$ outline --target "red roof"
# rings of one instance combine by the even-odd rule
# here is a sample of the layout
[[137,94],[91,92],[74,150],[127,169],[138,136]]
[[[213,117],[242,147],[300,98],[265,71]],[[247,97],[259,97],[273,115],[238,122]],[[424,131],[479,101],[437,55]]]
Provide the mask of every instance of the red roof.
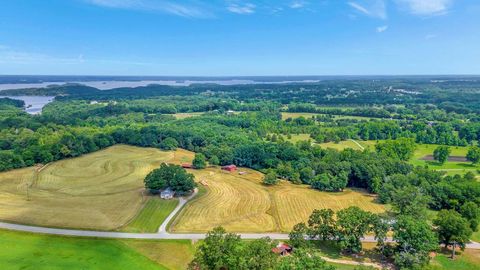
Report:
[[223,170],[233,171],[236,170],[237,166],[236,168],[236,165],[232,165],[234,164],[230,165],[227,165],[222,167]]
[[191,164],[185,163],[181,165],[183,168],[193,168],[193,165]]

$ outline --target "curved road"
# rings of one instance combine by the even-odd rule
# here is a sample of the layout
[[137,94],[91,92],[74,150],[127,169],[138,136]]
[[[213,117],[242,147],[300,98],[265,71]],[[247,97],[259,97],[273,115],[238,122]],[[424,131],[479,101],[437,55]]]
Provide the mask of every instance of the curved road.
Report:
[[[53,228],[15,224],[3,222],[0,222],[0,229],[5,229],[24,232],[48,234],[54,235],[86,237],[107,238],[134,239],[179,239],[196,240],[205,238],[205,234],[199,233],[168,233],[165,228],[168,224],[190,199],[194,197],[199,192],[196,188],[193,194],[186,198],[180,197],[178,205],[159,227],[158,233],[133,233],[119,232],[97,231]],[[288,234],[276,233],[240,233],[241,238],[246,239],[256,239],[264,237],[270,237],[271,239],[282,240],[289,239]],[[471,249],[480,249],[480,243],[472,242],[465,247]],[[362,239],[362,242],[377,242],[373,236],[367,236]],[[391,242],[393,240],[388,238],[387,242]]]

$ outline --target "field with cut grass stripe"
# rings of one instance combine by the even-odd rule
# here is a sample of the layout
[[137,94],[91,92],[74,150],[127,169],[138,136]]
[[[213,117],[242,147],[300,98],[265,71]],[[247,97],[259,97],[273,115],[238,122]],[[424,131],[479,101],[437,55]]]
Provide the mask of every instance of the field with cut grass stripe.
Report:
[[190,152],[182,150],[167,152],[152,148],[143,148],[124,145],[117,145],[109,148],[76,158],[63,160],[51,163],[38,172],[38,168],[32,167],[0,173],[0,220],[10,222],[43,226],[106,230],[114,230],[128,223],[137,213],[143,205],[143,180],[146,174],[164,162],[178,163],[185,159],[189,159],[193,156]]

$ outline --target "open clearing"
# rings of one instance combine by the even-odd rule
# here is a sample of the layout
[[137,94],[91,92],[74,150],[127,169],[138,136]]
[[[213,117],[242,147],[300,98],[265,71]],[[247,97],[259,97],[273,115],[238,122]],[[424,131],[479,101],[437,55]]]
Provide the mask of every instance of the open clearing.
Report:
[[260,172],[243,168],[239,169],[247,174],[239,176],[238,172],[228,173],[216,168],[209,168],[204,170],[191,170],[196,176],[197,181],[204,180],[207,184],[205,194],[195,198],[187,204],[170,226],[171,232],[206,232],[216,226],[221,226],[232,232],[287,232],[298,222],[306,221],[308,217],[314,209],[330,208],[334,211],[354,205],[373,212],[381,212],[385,211],[384,205],[374,203],[374,197],[360,191],[348,189],[340,193],[331,193],[316,191],[305,185],[296,185],[283,181],[276,186],[268,187],[260,184],[263,176]]
[[113,269],[132,270],[143,269],[148,270],[179,269],[186,269],[188,263],[193,259],[194,247],[189,240],[130,240],[98,239],[74,237],[67,237],[37,234],[24,233],[0,230],[0,264],[2,270],[25,269],[39,270],[64,269],[78,270],[83,269]]
[[183,150],[167,152],[152,148],[143,148],[124,145],[117,145],[109,148],[76,158],[54,162],[45,167],[39,172],[32,167],[0,173],[0,220],[17,223],[44,226],[104,230],[114,230],[128,223],[137,213],[143,205],[143,180],[146,174],[164,162],[179,163],[186,158],[191,158],[191,153]]
[[[283,112],[281,113],[282,117],[282,120],[285,120],[289,118],[293,119],[297,118],[302,117],[309,119],[313,117],[314,116],[325,116],[326,114],[315,113],[311,113],[291,112]],[[359,116],[347,115],[333,115],[334,119],[346,119],[359,120],[363,120],[367,121],[373,119],[378,119],[380,118],[370,117]]]
[[178,204],[178,199],[166,200],[159,198],[159,196],[149,196],[144,206],[141,210],[129,224],[120,230],[127,232],[144,233],[152,233],[157,232],[160,226],[166,218],[175,208]]

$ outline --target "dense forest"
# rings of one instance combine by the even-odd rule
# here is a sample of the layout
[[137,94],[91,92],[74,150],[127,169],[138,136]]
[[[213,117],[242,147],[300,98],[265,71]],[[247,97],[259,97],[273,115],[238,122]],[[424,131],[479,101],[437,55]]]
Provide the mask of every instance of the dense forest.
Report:
[[[8,170],[77,156],[117,144],[126,144],[170,150],[182,148],[202,154],[211,165],[233,164],[259,170],[266,173],[266,184],[275,184],[278,178],[298,184],[306,184],[315,189],[332,192],[340,192],[347,187],[363,188],[377,195],[380,202],[399,205],[398,214],[422,217],[421,211],[446,209],[460,213],[472,203],[476,210],[480,204],[480,184],[471,172],[464,175],[449,176],[425,167],[415,167],[409,161],[418,143],[469,147],[469,161],[478,163],[480,132],[480,82],[467,80],[398,79],[356,80],[324,80],[317,83],[272,84],[226,86],[205,84],[177,87],[155,85],[135,88],[123,88],[103,91],[80,85],[69,85],[44,88],[1,91],[6,95],[56,95],[55,101],[45,106],[41,115],[30,115],[22,111],[23,102],[7,98],[0,99],[0,171]],[[349,139],[377,141],[375,148],[362,151],[349,149],[341,151],[321,147],[320,143],[341,141]],[[290,137],[299,134],[307,134],[310,139],[293,142]],[[293,118],[294,113],[305,113]],[[405,218],[406,223],[415,221]]]

